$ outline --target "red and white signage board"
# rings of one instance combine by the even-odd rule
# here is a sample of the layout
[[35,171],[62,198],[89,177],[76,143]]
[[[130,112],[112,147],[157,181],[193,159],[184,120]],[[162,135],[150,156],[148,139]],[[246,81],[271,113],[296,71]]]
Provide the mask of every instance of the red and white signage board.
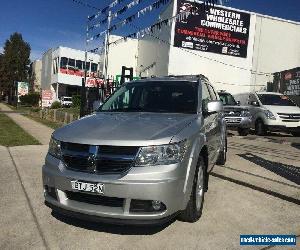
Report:
[[53,94],[51,90],[42,90],[42,107],[50,107],[53,101]]

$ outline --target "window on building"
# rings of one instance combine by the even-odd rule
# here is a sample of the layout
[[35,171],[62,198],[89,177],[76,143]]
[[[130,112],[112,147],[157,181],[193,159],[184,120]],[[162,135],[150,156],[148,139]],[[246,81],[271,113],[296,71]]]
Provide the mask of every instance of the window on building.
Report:
[[91,66],[91,72],[97,72],[98,64],[94,63],[92,63]]
[[73,67],[74,69],[75,65],[75,59],[73,59],[69,58],[68,61],[68,68],[69,68]]
[[58,58],[55,58],[53,61],[53,74],[57,74],[58,72]]
[[80,70],[84,69],[83,68],[83,61],[79,60],[76,60],[76,68]]
[[[90,69],[90,62],[86,62],[86,69],[88,72]],[[83,62],[83,66],[85,63],[85,62]],[[82,68],[85,69],[85,67]]]
[[68,58],[64,57],[61,57],[60,62],[60,68],[66,69],[67,67],[68,62]]

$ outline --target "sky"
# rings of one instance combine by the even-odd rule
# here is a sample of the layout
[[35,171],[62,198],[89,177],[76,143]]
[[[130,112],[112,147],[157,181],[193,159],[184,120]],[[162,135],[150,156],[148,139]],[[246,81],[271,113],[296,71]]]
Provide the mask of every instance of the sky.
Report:
[[[22,34],[24,40],[30,44],[31,48],[31,60],[40,59],[43,53],[52,47],[63,46],[79,49],[85,49],[85,33],[87,16],[97,12],[97,10],[83,6],[70,0],[14,0],[10,1],[6,0],[1,0],[0,11],[0,52],[3,52],[3,47],[5,42],[13,32],[18,32]],[[300,7],[300,0],[223,0],[226,6],[255,12],[300,22],[300,17],[299,13]],[[161,10],[158,10],[138,20],[135,25],[140,28],[150,26],[155,20]],[[80,0],[101,9],[108,5],[113,0]],[[139,8],[132,9],[132,13],[143,7],[155,2],[155,0],[145,0]],[[124,35],[133,32],[133,29],[125,29],[117,31]],[[124,0],[124,4],[130,3],[133,0]],[[128,10],[127,15],[131,14]]]

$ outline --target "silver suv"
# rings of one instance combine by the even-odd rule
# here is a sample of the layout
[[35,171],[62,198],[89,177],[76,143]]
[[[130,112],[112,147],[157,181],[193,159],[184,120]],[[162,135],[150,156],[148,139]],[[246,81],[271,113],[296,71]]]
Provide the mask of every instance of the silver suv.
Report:
[[250,130],[252,121],[252,117],[248,107],[246,106],[240,106],[240,102],[235,100],[233,96],[229,93],[225,91],[219,91],[218,93],[219,97],[223,104],[224,108],[224,114],[226,123],[228,128],[232,128],[237,129],[238,133],[240,136],[244,136],[248,135]]
[[222,114],[223,107],[208,79],[201,75],[199,76],[183,76],[145,79],[126,83],[119,88],[96,112],[55,131],[52,136],[43,168],[43,179],[45,204],[54,210],[69,216],[73,216],[98,221],[121,224],[150,224],[163,223],[178,215],[183,221],[193,222],[198,220],[201,216],[204,198],[204,192],[207,191],[209,173],[215,163],[224,164],[226,160],[227,143],[226,134],[226,125]]

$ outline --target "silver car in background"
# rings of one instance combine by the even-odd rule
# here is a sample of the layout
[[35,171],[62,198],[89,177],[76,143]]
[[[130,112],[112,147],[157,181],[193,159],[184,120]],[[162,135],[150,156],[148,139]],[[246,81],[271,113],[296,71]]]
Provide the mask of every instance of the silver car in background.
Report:
[[227,143],[226,132],[226,126],[223,116],[223,107],[208,79],[201,75],[199,76],[183,76],[146,79],[125,83],[93,114],[85,117],[55,131],[52,136],[43,168],[43,179],[45,204],[54,210],[63,214],[90,220],[121,224],[155,224],[165,222],[178,215],[182,221],[195,222],[201,217],[204,198],[204,193],[208,188],[208,181],[209,173],[215,163],[224,164],[226,160]]
[[218,93],[219,97],[223,104],[224,108],[224,115],[227,125],[227,127],[233,129],[237,129],[239,135],[241,136],[245,136],[249,134],[252,122],[252,116],[249,110],[249,106],[241,106],[239,101],[236,101],[234,97],[229,93],[225,91],[218,91]]

